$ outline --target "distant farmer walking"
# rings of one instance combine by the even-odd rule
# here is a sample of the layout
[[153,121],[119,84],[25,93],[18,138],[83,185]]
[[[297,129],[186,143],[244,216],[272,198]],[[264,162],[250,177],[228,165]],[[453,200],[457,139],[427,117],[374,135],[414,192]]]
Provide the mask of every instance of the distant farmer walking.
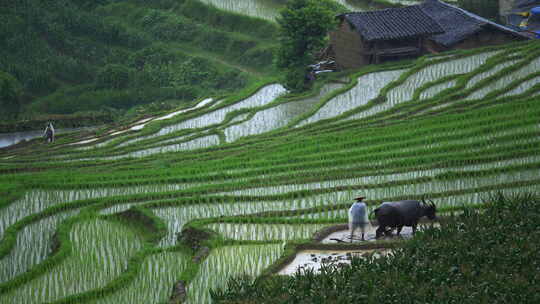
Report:
[[349,210],[349,222],[350,238],[352,243],[354,233],[356,229],[360,228],[362,235],[362,241],[365,241],[365,233],[369,223],[367,208],[366,204],[363,201],[364,197],[355,198],[356,202],[352,204]]
[[43,135],[46,139],[47,142],[52,143],[54,140],[55,131],[53,126],[51,122],[50,121],[47,125]]

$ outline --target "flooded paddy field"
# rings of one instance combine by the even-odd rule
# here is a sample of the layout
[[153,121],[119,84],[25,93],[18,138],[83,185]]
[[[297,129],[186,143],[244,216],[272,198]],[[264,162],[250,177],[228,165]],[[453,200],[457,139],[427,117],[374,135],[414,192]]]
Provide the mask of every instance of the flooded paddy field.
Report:
[[350,262],[353,257],[360,258],[364,258],[371,255],[378,257],[386,255],[391,251],[390,249],[383,248],[379,249],[363,249],[335,250],[303,250],[297,253],[293,261],[280,270],[277,274],[282,275],[293,275],[298,272],[309,271],[313,271],[316,273],[320,272],[322,267],[335,266],[346,264],[350,264]]
[[[338,267],[344,264],[350,264],[351,259],[354,257],[358,258],[379,257],[388,255],[392,250],[389,244],[403,242],[413,237],[412,228],[405,226],[398,237],[394,229],[392,235],[384,236],[378,239],[375,238],[377,226],[377,222],[372,222],[366,228],[363,241],[360,229],[356,230],[352,237],[346,225],[341,225],[328,227],[322,231],[329,231],[321,239],[311,245],[312,249],[303,249],[295,253],[294,258],[276,273],[280,275],[293,275],[298,272],[309,271],[320,272],[321,268],[332,266]],[[427,228],[440,227],[439,222],[432,222],[422,221],[417,228],[417,232]],[[341,245],[341,247],[333,248],[329,248],[333,245]],[[352,248],[346,249],[341,248],[346,245]]]
[[[54,152],[36,147],[21,155],[0,152],[2,199],[0,206],[0,303],[32,303],[74,301],[80,303],[162,303],[171,298],[174,290],[185,291],[184,303],[212,303],[210,289],[224,287],[229,278],[246,274],[256,277],[267,274],[281,259],[290,258],[289,264],[275,274],[293,274],[299,269],[320,269],[323,264],[349,263],[350,258],[389,254],[389,249],[379,243],[406,242],[412,238],[410,226],[403,229],[401,238],[375,239],[375,223],[366,231],[366,241],[359,241],[358,230],[351,243],[346,227],[348,211],[354,197],[365,195],[369,212],[385,201],[433,199],[439,215],[458,214],[467,208],[479,209],[497,193],[512,194],[538,191],[540,183],[540,105],[534,97],[540,90],[537,72],[538,58],[531,55],[529,65],[520,66],[519,56],[540,52],[537,43],[514,48],[510,47],[426,58],[404,67],[398,65],[368,73],[359,71],[320,83],[306,95],[291,97],[282,85],[268,82],[239,97],[208,96],[191,110],[181,109],[116,130],[130,130],[120,134],[105,134],[98,140],[51,146]],[[303,249],[288,257],[287,246],[300,242],[321,248]],[[343,227],[316,239],[321,230],[339,225]],[[190,229],[206,236],[189,239]],[[354,246],[348,249],[323,247],[336,245]],[[512,53],[514,60],[497,62]],[[513,72],[503,76],[507,68],[514,68]]]

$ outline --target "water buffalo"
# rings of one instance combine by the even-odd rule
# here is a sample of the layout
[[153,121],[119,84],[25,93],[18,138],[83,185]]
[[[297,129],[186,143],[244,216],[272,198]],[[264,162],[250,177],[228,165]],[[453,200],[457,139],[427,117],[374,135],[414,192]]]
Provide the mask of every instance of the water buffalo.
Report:
[[412,226],[413,234],[415,234],[417,225],[420,218],[424,216],[428,217],[431,220],[435,219],[436,215],[436,206],[431,200],[428,205],[423,199],[422,202],[415,200],[402,200],[404,201],[392,202],[384,202],[379,207],[374,210],[379,226],[376,231],[376,238],[380,238],[383,234],[388,234],[387,226],[389,229],[397,228],[397,235],[399,236],[403,226]]

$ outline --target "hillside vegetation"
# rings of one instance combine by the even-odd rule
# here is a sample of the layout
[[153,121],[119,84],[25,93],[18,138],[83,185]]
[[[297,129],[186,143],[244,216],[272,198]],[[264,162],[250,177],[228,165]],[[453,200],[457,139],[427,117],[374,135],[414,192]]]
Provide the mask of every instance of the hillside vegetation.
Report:
[[272,74],[272,51],[275,41],[276,26],[266,21],[220,11],[195,0],[125,1],[97,1],[73,0],[51,1],[26,0],[22,1],[5,1],[0,4],[0,18],[5,21],[0,29],[0,80],[10,76],[10,86],[18,89],[12,91],[19,97],[20,107],[5,107],[10,111],[2,111],[3,118],[13,118],[20,108],[20,118],[33,117],[37,114],[72,114],[76,112],[125,110],[137,105],[155,103],[158,109],[166,109],[190,104],[193,99],[211,94],[218,95],[239,89],[261,78]]

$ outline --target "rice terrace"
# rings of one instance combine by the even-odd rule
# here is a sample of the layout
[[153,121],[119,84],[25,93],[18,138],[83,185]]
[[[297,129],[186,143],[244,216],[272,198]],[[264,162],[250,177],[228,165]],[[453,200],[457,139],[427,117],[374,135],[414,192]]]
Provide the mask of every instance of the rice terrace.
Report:
[[[160,109],[170,96],[134,111],[125,108],[126,118],[101,124],[94,129],[58,134],[52,144],[39,137],[0,150],[0,303],[126,303],[421,303],[443,303],[434,299],[459,299],[464,303],[494,303],[489,295],[500,296],[501,303],[534,303],[540,299],[540,226],[540,39],[535,39],[446,51],[318,75],[307,90],[295,93],[287,89],[267,56],[276,43],[276,19],[286,0],[218,0],[147,1],[102,1],[92,12],[124,28],[127,34],[140,30],[141,44],[114,45],[111,58],[127,61],[137,57],[139,49],[178,49],[182,60],[192,60],[190,52],[197,53],[216,75],[235,84],[195,89],[194,97]],[[372,211],[383,202],[427,199],[436,205],[438,222],[422,225],[414,237],[406,227],[402,237],[375,238],[376,221]],[[203,41],[167,37],[166,26],[196,11],[205,13],[192,18],[194,35],[213,33],[210,28],[231,41],[227,49],[205,47]],[[365,241],[346,238],[349,209],[357,196],[364,196],[372,226]],[[90,84],[58,81],[64,86],[73,85],[76,89],[61,88],[27,105],[27,110],[55,104],[52,100],[81,100]],[[362,11],[414,5],[421,1],[382,1],[336,0],[342,11]],[[343,287],[366,276],[381,286],[364,284],[372,293],[357,294]],[[475,271],[469,263],[497,269],[506,262],[514,265],[504,273]],[[418,294],[402,288],[422,281],[442,289],[419,288]],[[227,19],[252,26],[226,26]],[[484,286],[473,282],[476,275],[487,281]],[[443,286],[472,282],[468,288]],[[509,286],[490,287],[489,279]],[[453,252],[439,252],[446,246],[455,246]],[[420,262],[439,256],[443,262]],[[318,263],[317,270],[298,267]],[[92,59],[88,59],[88,71],[94,71]],[[430,264],[433,269],[414,272]],[[151,92],[163,94],[169,87]],[[480,248],[497,248],[491,253]],[[402,255],[414,252],[414,259]]]

